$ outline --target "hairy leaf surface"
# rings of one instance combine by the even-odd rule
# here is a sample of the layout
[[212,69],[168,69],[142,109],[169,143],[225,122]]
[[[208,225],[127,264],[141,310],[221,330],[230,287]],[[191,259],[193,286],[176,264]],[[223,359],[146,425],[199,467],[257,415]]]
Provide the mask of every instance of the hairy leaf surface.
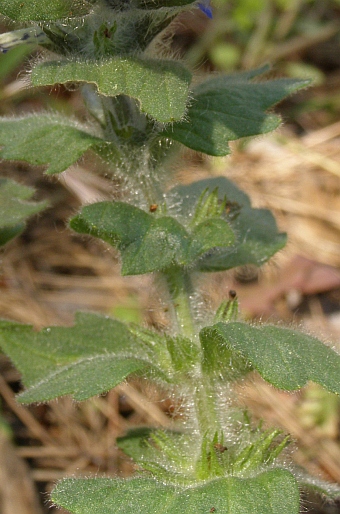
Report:
[[[220,322],[210,327],[206,327],[201,331],[200,336],[204,353],[203,362],[208,372],[219,373],[229,365],[230,353],[240,357],[257,370],[266,381],[283,390],[296,390],[306,385],[309,380],[321,385],[332,392],[340,394],[340,355],[317,339],[297,331],[270,325],[256,327],[239,322],[224,323]],[[218,360],[210,357],[212,353],[221,355]]]
[[174,218],[167,216],[156,216],[131,205],[118,202],[101,202],[84,207],[80,214],[71,220],[70,225],[77,232],[90,234],[106,241],[120,250],[122,258],[122,275],[129,275],[140,274],[165,269],[173,265],[192,266],[200,256],[217,245],[227,246],[233,243],[234,235],[227,222],[221,219],[209,219],[196,226],[192,233],[188,231]]
[[197,266],[200,271],[220,271],[247,264],[261,265],[285,245],[287,235],[278,232],[277,226],[274,217],[269,210],[252,208],[249,197],[230,181],[223,177],[219,177],[195,182],[186,186],[178,186],[172,189],[167,195],[169,205],[174,205],[173,209],[180,221],[184,224],[189,220],[200,196],[204,190],[214,191],[217,187],[220,201],[227,199],[227,209],[225,213],[225,218],[235,234],[235,240],[223,248],[220,244],[204,255],[198,262]]
[[75,325],[70,327],[50,327],[37,332],[30,326],[7,321],[0,321],[0,345],[21,372],[24,384],[28,389],[18,397],[24,403],[49,400],[58,396],[73,394],[75,399],[80,400],[105,392],[119,383],[132,373],[141,371],[165,378],[157,367],[159,355],[151,346],[142,345],[123,323],[109,318],[87,313],[77,314]]
[[173,61],[131,58],[108,58],[99,62],[83,61],[60,61],[43,63],[35,67],[32,72],[31,78],[33,85],[38,86],[52,85],[57,83],[80,82],[87,82],[94,83],[102,95],[112,96],[123,94],[133,97],[140,102],[142,111],[148,114],[157,120],[163,122],[168,122],[182,119],[185,112],[188,94],[188,89],[191,78],[189,71],[180,63]]
[[59,482],[52,493],[52,500],[60,506],[67,509],[73,514],[116,514],[120,513],[129,514],[148,514],[161,512],[165,514],[205,514],[211,512],[227,514],[271,514],[279,512],[283,514],[299,514],[299,492],[295,479],[287,470],[275,469],[261,474],[253,478],[244,479],[235,477],[221,478],[190,488],[183,488],[165,484],[149,478],[135,478],[128,480],[117,480],[105,478],[91,479],[65,479]]
[[91,2],[84,0],[31,0],[27,1],[19,0],[0,0],[0,13],[18,22],[43,21],[55,21],[64,18],[68,18],[85,15],[91,10]]
[[177,122],[165,130],[164,135],[173,139],[194,150],[216,156],[223,156],[230,153],[228,142],[237,139],[265,133],[276,129],[281,121],[280,116],[266,113],[268,109],[290,94],[308,85],[308,81],[300,81],[293,79],[284,79],[261,82],[251,82],[250,79],[257,74],[255,69],[254,73],[244,73],[216,77],[203,82],[194,89],[192,95],[192,101],[187,113],[185,121]]
[[0,144],[2,148],[0,155],[1,159],[26,161],[33,165],[48,165],[46,173],[50,174],[59,173],[65,170],[74,163],[90,148],[99,144],[106,144],[103,140],[90,134],[69,119],[46,113],[37,115],[32,115],[19,118],[0,118]]

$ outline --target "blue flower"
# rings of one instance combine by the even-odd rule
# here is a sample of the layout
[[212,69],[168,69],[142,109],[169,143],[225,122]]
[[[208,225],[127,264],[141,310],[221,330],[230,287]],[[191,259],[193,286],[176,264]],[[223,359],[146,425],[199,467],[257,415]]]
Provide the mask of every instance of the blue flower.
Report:
[[210,4],[210,0],[204,0],[204,2],[200,2],[197,4],[199,8],[208,18],[212,19],[213,16],[212,11]]

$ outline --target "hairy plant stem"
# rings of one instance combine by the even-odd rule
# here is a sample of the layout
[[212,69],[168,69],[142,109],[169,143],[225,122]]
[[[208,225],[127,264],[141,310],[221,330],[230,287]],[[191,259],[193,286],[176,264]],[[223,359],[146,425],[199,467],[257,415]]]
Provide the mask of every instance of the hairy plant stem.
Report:
[[[179,333],[199,345],[197,333],[192,313],[190,297],[193,292],[193,287],[191,281],[190,274],[178,266],[174,266],[164,271],[163,276],[165,277],[170,295]],[[216,408],[216,395],[214,386],[209,379],[202,374],[197,384],[193,384],[192,396],[194,408],[198,429],[202,437],[208,433],[212,436],[217,431],[221,431],[222,427],[218,419]]]
[[[157,204],[164,198],[158,182],[159,162],[152,163],[150,155],[150,144],[149,132],[151,128],[145,115],[141,113],[136,101],[125,95],[118,95],[114,97],[107,97],[98,94],[95,88],[90,85],[86,85],[82,89],[84,100],[89,111],[101,126],[104,133],[104,138],[113,145],[106,156],[102,151],[104,160],[111,161],[114,167],[119,167],[121,171],[129,180],[136,191],[140,191],[148,205]],[[110,159],[110,152],[113,152],[114,159]]]
[[151,170],[149,174],[141,174],[139,180],[138,184],[143,194],[145,199],[150,206],[154,204],[158,205],[158,204],[162,199],[162,194],[158,185],[157,180]]
[[222,431],[222,426],[217,416],[216,410],[216,393],[215,389],[208,379],[201,381],[195,389],[194,396],[194,404],[196,417],[199,431],[202,437],[207,434],[211,437],[213,437],[214,433]]
[[174,266],[162,272],[166,281],[172,304],[178,328],[178,333],[193,340],[195,339],[195,330],[190,301],[190,296],[193,290],[189,274],[179,267]]

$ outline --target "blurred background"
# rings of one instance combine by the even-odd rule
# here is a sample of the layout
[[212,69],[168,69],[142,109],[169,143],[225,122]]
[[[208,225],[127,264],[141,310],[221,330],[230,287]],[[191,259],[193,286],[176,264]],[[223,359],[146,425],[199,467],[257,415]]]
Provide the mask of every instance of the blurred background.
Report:
[[[340,350],[340,0],[212,0],[213,19],[197,9],[176,19],[162,42],[199,72],[232,72],[256,67],[268,62],[273,66],[269,76],[311,78],[312,86],[281,103],[276,110],[282,115],[283,125],[276,133],[234,143],[232,156],[215,160],[184,150],[175,170],[178,179],[184,183],[209,176],[226,175],[249,194],[255,206],[271,208],[281,230],[288,233],[288,246],[262,268],[244,267],[229,272],[208,274],[200,283],[201,298],[206,309],[215,308],[231,288],[237,291],[242,316],[247,319],[265,319],[299,327],[320,337]],[[57,177],[44,177],[42,168],[33,168],[24,163],[1,162],[0,175],[36,188],[35,200],[48,200],[50,207],[28,221],[26,230],[3,249],[0,255],[0,317],[31,324],[38,329],[46,325],[71,324],[76,310],[90,310],[164,329],[168,322],[164,307],[149,277],[120,277],[118,254],[106,245],[72,233],[67,227],[67,221],[82,204],[119,196],[119,183],[111,179],[102,163],[89,153],[78,164]],[[128,428],[141,424],[167,426],[174,407],[161,393],[136,381],[121,385],[104,396],[77,405],[65,397],[48,405],[25,407],[15,404],[15,395],[20,389],[20,378],[4,355],[0,354],[0,511],[4,514],[38,514],[55,511],[48,503],[47,493],[58,478],[79,474],[104,473],[110,476],[124,476],[133,472],[133,464],[115,447],[115,438]],[[239,392],[240,398],[257,419],[280,426],[292,435],[294,442],[293,460],[314,475],[340,484],[340,404],[338,398],[311,384],[296,395],[279,392],[253,377]],[[0,56],[0,115],[5,116],[18,115],[47,108],[86,119],[86,113],[79,92],[64,87],[29,89],[25,80],[30,56],[39,57],[41,50],[28,45],[16,48]],[[309,513],[340,514],[340,505],[308,496],[304,505]],[[1,33],[12,29],[2,20]]]

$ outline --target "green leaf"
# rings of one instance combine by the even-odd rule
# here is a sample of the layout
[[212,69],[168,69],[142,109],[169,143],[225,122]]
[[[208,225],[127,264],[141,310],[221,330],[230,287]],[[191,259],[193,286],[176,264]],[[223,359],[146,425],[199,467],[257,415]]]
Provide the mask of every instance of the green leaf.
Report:
[[71,219],[70,224],[71,228],[81,233],[87,233],[100,238],[112,245],[124,249],[137,240],[145,235],[148,229],[152,219],[150,215],[144,211],[131,205],[120,202],[113,202],[105,201],[85,206],[78,215]]
[[102,202],[84,207],[79,215],[72,219],[70,223],[71,228],[81,233],[87,233],[103,239],[120,250],[122,257],[122,275],[131,275],[151,272],[168,267],[175,261],[182,261],[184,257],[184,251],[187,244],[188,235],[180,224],[173,219],[168,217],[157,218],[134,206],[118,202]]
[[218,191],[218,197],[222,202],[225,196],[228,203],[234,202],[234,203],[243,208],[249,208],[251,205],[248,195],[240,189],[232,182],[224,177],[218,177],[200,180],[184,186],[180,185],[173,188],[166,195],[168,205],[175,205],[174,208],[183,221],[188,220],[188,216],[194,211],[197,203],[203,192],[207,190],[206,196],[216,190]]
[[79,215],[72,219],[70,223],[71,228],[78,232],[90,234],[106,241],[120,250],[122,258],[122,275],[132,275],[146,273],[165,269],[175,264],[181,266],[193,266],[198,258],[205,252],[213,248],[217,245],[229,246],[235,237],[227,222],[223,220],[212,218],[201,223],[194,228],[191,234],[174,218],[167,216],[158,217],[133,206],[119,202],[101,202],[84,207]]
[[242,208],[236,219],[230,221],[231,226],[237,236],[237,239],[235,244],[226,249],[217,249],[204,256],[204,257],[199,263],[199,267],[200,271],[219,271],[228,269],[247,264],[253,264],[257,266],[261,266],[266,262],[277,252],[285,246],[287,238],[285,233],[279,233],[277,227],[275,219],[272,213],[268,209]]
[[49,400],[58,396],[73,394],[75,399],[81,400],[107,391],[122,381],[130,374],[142,370],[147,373],[164,378],[163,373],[157,369],[158,355],[151,346],[141,345],[124,324],[107,317],[84,313],[77,315],[75,325],[71,327],[50,327],[37,332],[33,330],[31,326],[5,321],[0,322],[0,345],[22,374],[24,385],[29,388],[19,396],[19,400],[24,403]]
[[185,488],[159,482],[149,478],[136,478],[124,480],[103,478],[85,479],[64,479],[58,483],[52,493],[52,501],[74,514],[116,514],[120,513],[129,514],[147,514],[161,512],[165,514],[205,514],[212,512],[227,514],[271,514],[279,512],[283,514],[299,514],[299,493],[296,481],[288,471],[280,469],[274,469],[252,478],[245,479],[234,477],[216,479],[195,487]]
[[103,140],[92,135],[86,131],[75,122],[53,114],[41,114],[37,115],[31,115],[15,119],[11,118],[0,118],[0,144],[3,148],[0,152],[0,158],[10,160],[22,160],[34,165],[49,165],[45,173],[52,174],[62,172],[79,159],[87,150],[96,145],[105,144]]
[[252,208],[248,196],[230,181],[223,177],[217,177],[196,182],[186,186],[177,186],[170,191],[167,196],[169,205],[174,205],[174,211],[184,225],[190,219],[202,192],[206,189],[212,192],[217,188],[220,201],[227,199],[227,206],[230,212],[225,218],[236,237],[234,243],[221,248],[223,245],[218,245],[199,260],[198,267],[200,271],[220,271],[247,264],[261,265],[268,260],[275,253],[286,244],[286,235],[278,232],[276,222],[270,210]]
[[18,396],[19,401],[23,403],[29,403],[47,401],[62,396],[71,394],[75,400],[82,401],[94,396],[106,392],[122,382],[131,374],[140,371],[146,372],[149,366],[145,361],[131,357],[125,357],[101,352],[97,355],[81,358],[73,363],[62,366],[52,372],[48,373],[39,381]]
[[197,456],[195,452],[188,452],[188,448],[195,447],[200,444],[196,438],[184,433],[167,430],[157,430],[143,427],[130,430],[126,435],[117,439],[117,445],[122,450],[138,464],[141,469],[151,472],[156,479],[177,485],[195,485],[197,478],[194,473]]
[[236,381],[248,374],[253,368],[251,364],[242,354],[233,351],[228,344],[227,346],[223,337],[212,328],[216,326],[216,324],[211,327],[206,327],[201,331],[200,336],[202,351],[202,372],[212,377],[216,377],[218,380],[229,381]]
[[144,235],[148,231],[152,218],[148,213],[134,206],[120,202],[111,202],[107,201],[93,204],[83,207],[80,214],[71,219],[70,224],[71,228],[81,233],[87,233],[100,238],[112,245],[122,249],[126,248]]
[[12,239],[19,235],[23,231],[24,227],[24,224],[19,224],[15,226],[0,228],[0,246],[4,245]]
[[48,203],[46,202],[35,202],[29,201],[35,192],[34,189],[17,183],[8,179],[0,179],[0,246],[4,244],[17,235],[23,230],[25,226],[24,221],[30,216],[39,212],[47,207]]
[[[2,33],[0,36],[0,52],[3,52],[0,56],[0,79],[1,83],[5,81],[10,74],[23,63],[24,60],[28,55],[31,51],[30,46],[18,46],[14,43],[15,48],[11,48],[11,42],[7,40],[7,46],[6,43],[6,39]],[[11,51],[7,52],[10,47]]]
[[156,450],[149,444],[150,438],[154,432],[154,429],[147,427],[137,427],[129,430],[126,435],[117,438],[116,443],[118,447],[128,456],[136,462],[141,462],[150,458],[154,459],[154,454]]
[[231,437],[231,426],[228,427],[228,435],[216,432],[212,435],[205,433],[200,436],[196,433],[192,434],[166,430],[153,430],[144,428],[131,430],[123,437],[117,438],[117,445],[140,466],[142,470],[150,471],[157,480],[181,486],[191,486],[220,477],[237,476],[243,478],[253,476],[263,470],[265,466],[269,468],[289,443],[289,436],[282,438],[281,431],[277,429],[270,429],[266,431],[241,429],[239,424],[237,431],[239,444],[225,447],[225,442]]
[[122,260],[123,258],[122,271],[122,275],[139,274],[165,269],[175,263],[186,265],[186,257],[185,253],[188,242],[188,235],[185,230],[175,219],[168,217],[162,217],[149,220],[147,229],[144,234],[132,243],[122,251]]
[[91,2],[84,0],[31,0],[27,1],[19,0],[0,0],[0,13],[18,22],[45,21],[55,21],[60,19],[81,16],[88,13],[91,8]]
[[281,122],[280,117],[266,112],[271,107],[292,93],[308,85],[309,81],[300,81],[293,79],[282,79],[263,82],[250,82],[249,80],[263,70],[256,70],[252,73],[244,73],[216,77],[203,82],[193,90],[191,104],[188,109],[185,120],[175,123],[170,127],[166,128],[162,135],[171,138],[194,150],[216,156],[223,156],[230,153],[228,142],[237,139],[264,133],[274,130]]
[[[201,331],[200,336],[206,360],[210,353],[220,354],[220,359],[215,365],[216,372],[229,365],[229,354],[238,356],[257,370],[266,381],[283,390],[296,390],[306,385],[309,380],[319,384],[334,393],[340,394],[340,355],[317,339],[294,330],[269,325],[256,327],[240,322],[224,323],[220,322],[210,327],[206,327]],[[213,370],[213,358],[209,358],[208,369]]]
[[191,340],[187,338],[179,336],[175,337],[171,337],[167,334],[165,337],[167,348],[171,357],[174,369],[182,373],[192,372],[197,364],[198,364],[200,359],[199,350],[198,346]]
[[108,96],[114,96],[124,94],[133,97],[140,102],[142,111],[161,122],[168,122],[182,119],[185,112],[188,95],[188,89],[191,78],[189,71],[179,62],[162,60],[157,60],[126,57],[126,58],[113,58],[100,61],[60,61],[43,63],[35,67],[32,71],[31,79],[34,86],[52,85],[57,83],[80,82],[94,83],[97,87],[99,93]]
[[0,178],[0,226],[2,227],[16,225],[24,221],[28,217],[39,212],[47,206],[48,202],[33,202],[29,199],[34,195],[35,191],[33,188],[23,185],[9,179]]
[[218,218],[211,218],[206,220],[205,220],[195,227],[191,235],[192,239],[190,247],[190,252],[193,257],[198,257],[210,250],[216,247],[231,247],[236,239],[233,231],[229,225],[225,220]]
[[167,334],[158,333],[152,330],[133,324],[129,326],[130,331],[138,338],[141,344],[151,345],[159,357],[158,357],[157,361],[162,363],[163,370],[164,368],[185,374],[189,372],[192,372],[195,366],[200,365],[200,352],[198,346],[190,339],[180,336],[171,336]]

